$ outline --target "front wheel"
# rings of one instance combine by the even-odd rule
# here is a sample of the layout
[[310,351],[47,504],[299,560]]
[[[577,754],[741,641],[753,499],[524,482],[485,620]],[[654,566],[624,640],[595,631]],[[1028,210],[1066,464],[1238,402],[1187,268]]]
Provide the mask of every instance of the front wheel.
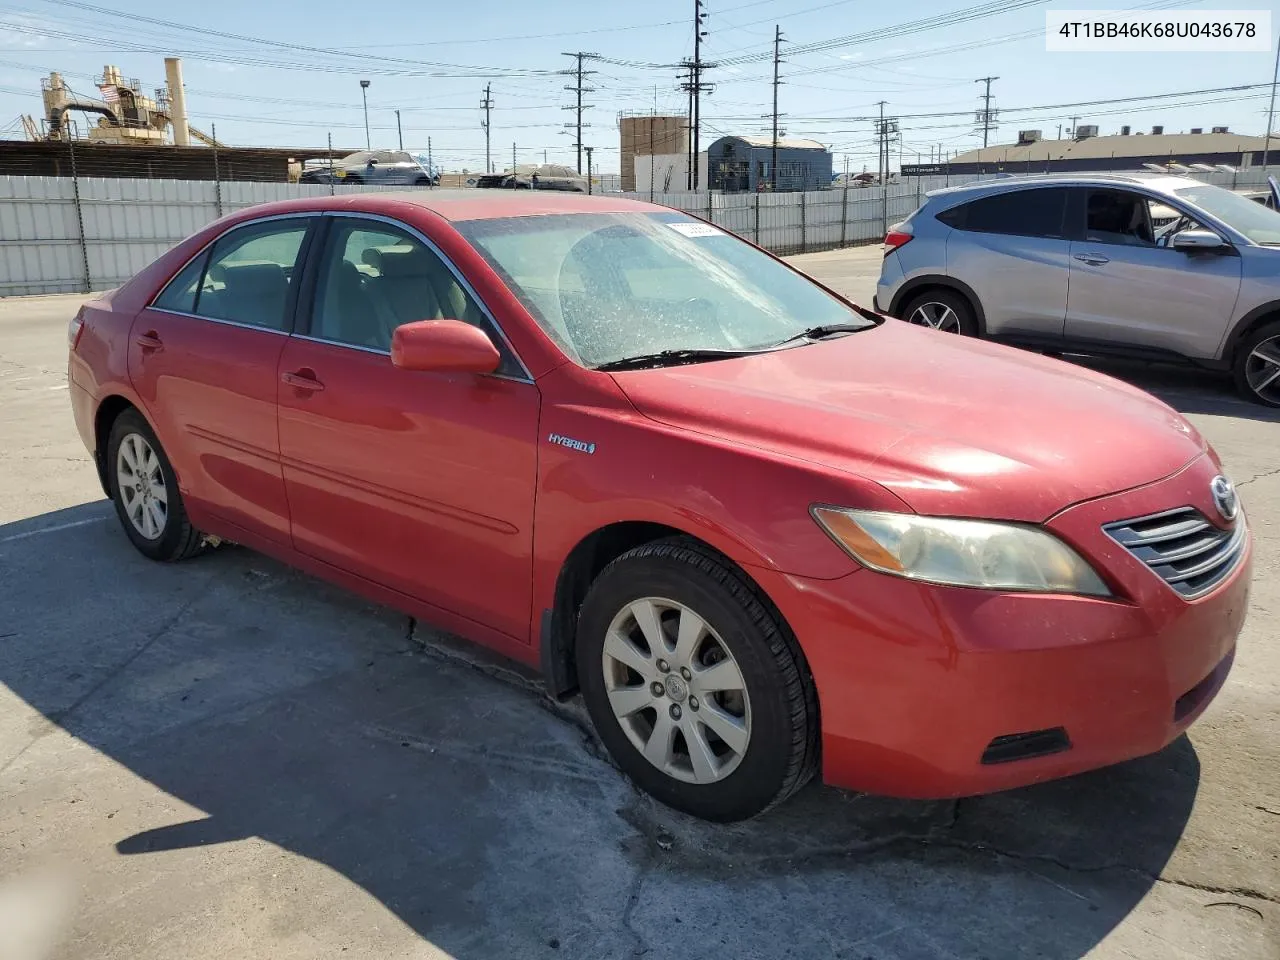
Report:
[[107,472],[110,494],[125,532],[136,548],[148,558],[159,561],[174,561],[188,558],[201,551],[204,536],[193,527],[188,519],[172,466],[149,424],[136,410],[126,410],[113,422],[107,445]]
[[901,318],[914,325],[924,326],[944,332],[961,334],[967,336],[977,336],[979,331],[973,307],[963,295],[948,289],[934,289],[913,297],[902,310]]
[[1234,375],[1237,387],[1241,394],[1252,401],[1270,406],[1280,407],[1280,323],[1271,323],[1254,332],[1238,347],[1234,364]]
[[603,571],[590,588],[579,618],[576,653],[579,680],[587,708],[600,737],[619,766],[639,787],[670,806],[711,821],[733,821],[752,817],[783,801],[807,782],[817,765],[818,712],[813,682],[797,644],[769,601],[734,568],[695,541],[680,538],[643,545],[620,556]]

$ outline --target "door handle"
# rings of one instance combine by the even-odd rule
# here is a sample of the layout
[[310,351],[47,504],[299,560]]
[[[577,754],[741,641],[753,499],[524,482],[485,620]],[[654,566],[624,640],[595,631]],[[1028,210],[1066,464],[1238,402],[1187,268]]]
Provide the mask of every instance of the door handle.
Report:
[[1082,253],[1073,255],[1074,259],[1092,265],[1102,265],[1109,262],[1109,258],[1100,254],[1086,253]]
[[314,372],[307,367],[294,372],[286,372],[281,374],[282,382],[297,389],[312,392],[324,390],[324,385],[315,376]]
[[158,351],[163,350],[163,345],[162,341],[154,331],[150,331],[135,336],[135,344],[145,350]]

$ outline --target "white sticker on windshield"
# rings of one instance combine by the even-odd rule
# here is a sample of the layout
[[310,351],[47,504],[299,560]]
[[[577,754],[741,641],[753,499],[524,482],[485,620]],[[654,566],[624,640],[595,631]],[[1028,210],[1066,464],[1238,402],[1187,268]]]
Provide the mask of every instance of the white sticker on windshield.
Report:
[[694,238],[721,235],[723,231],[710,224],[698,222],[668,222],[669,227],[687,237]]

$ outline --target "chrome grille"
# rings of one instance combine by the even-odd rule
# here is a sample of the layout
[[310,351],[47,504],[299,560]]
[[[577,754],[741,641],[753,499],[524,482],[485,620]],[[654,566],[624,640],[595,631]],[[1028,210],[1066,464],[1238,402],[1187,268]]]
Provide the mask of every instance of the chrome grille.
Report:
[[1242,514],[1231,528],[1223,529],[1211,523],[1202,513],[1190,506],[1148,516],[1109,524],[1102,527],[1106,533],[1149,567],[1185,599],[1193,599],[1208,593],[1233,571],[1245,553],[1246,531]]

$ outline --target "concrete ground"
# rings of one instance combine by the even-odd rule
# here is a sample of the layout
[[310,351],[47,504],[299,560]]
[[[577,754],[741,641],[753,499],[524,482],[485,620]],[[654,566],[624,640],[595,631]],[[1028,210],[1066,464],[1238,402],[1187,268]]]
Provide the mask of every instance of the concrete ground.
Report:
[[[814,958],[1120,958],[1274,960],[1280,956],[1280,453],[1280,415],[1235,400],[1219,380],[1129,366],[1116,371],[1184,409],[1216,446],[1240,486],[1258,544],[1252,611],[1229,684],[1192,732],[1158,755],[1080,778],[958,803],[891,801],[813,786],[760,820],[728,827],[697,823],[639,796],[603,757],[576,706],[552,707],[525,676],[408,620],[240,548],[224,548],[184,565],[162,566],[142,560],[119,530],[72,426],[65,388],[65,325],[78,300],[62,297],[0,303],[0,957],[116,958],[339,957]],[[870,248],[796,258],[815,275],[868,301],[880,252]]]

